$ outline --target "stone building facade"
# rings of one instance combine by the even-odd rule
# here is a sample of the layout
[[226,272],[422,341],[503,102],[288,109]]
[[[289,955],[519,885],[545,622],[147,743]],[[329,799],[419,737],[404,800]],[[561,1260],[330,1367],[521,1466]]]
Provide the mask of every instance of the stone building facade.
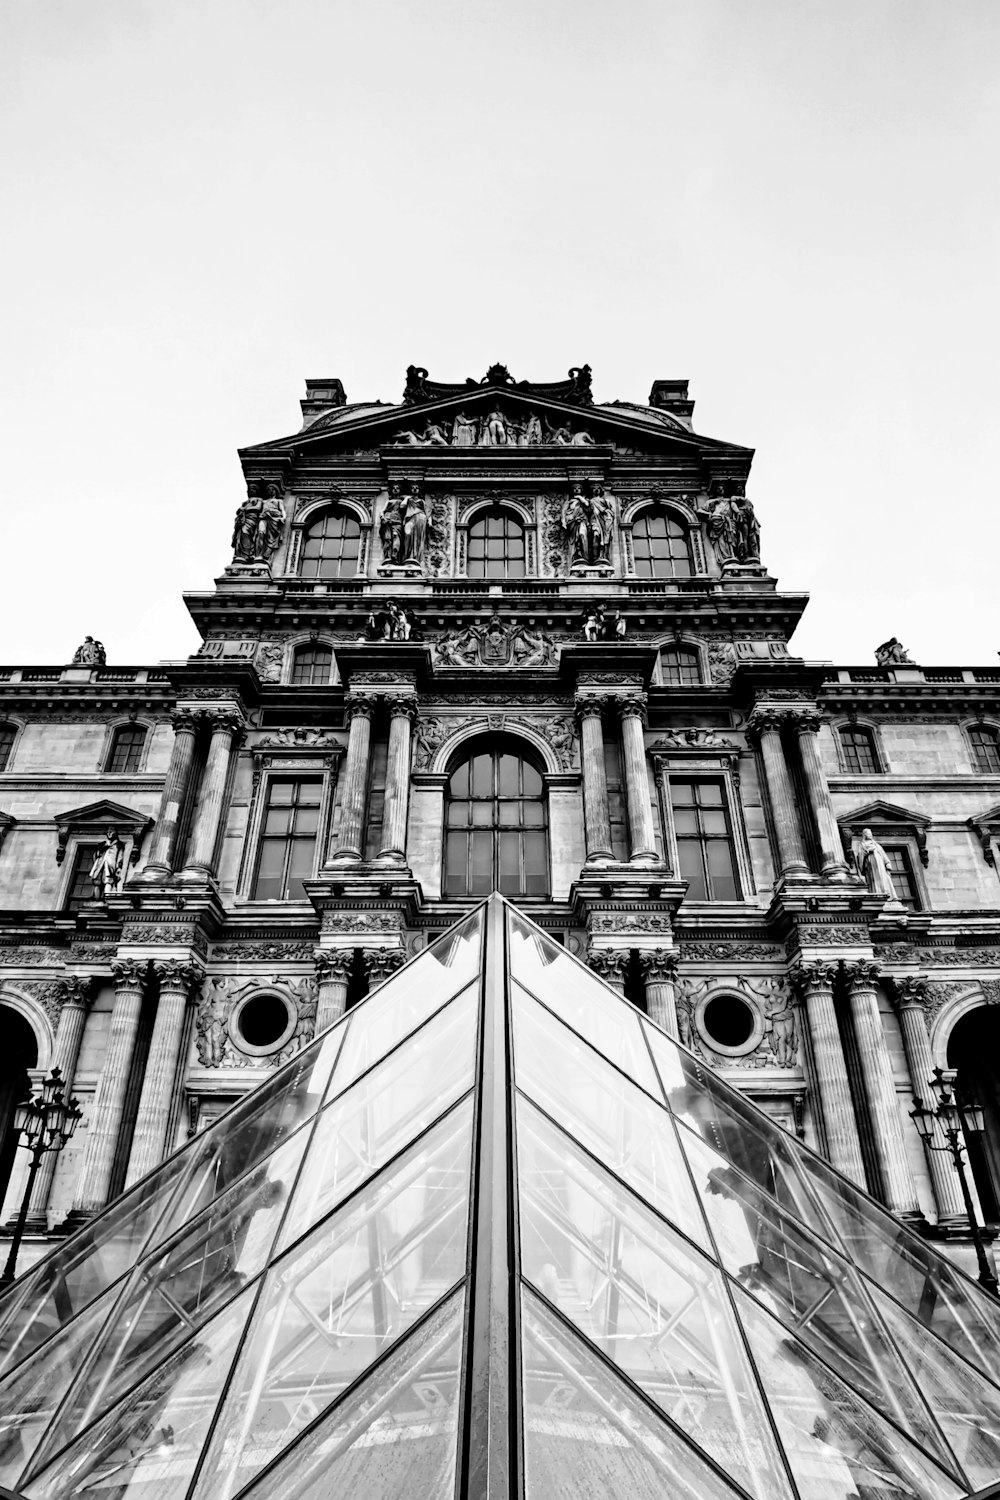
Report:
[[8,1125],[23,1087],[58,1064],[84,1108],[84,1123],[58,1163],[46,1162],[33,1190],[27,1260],[144,1174],[495,888],[843,1172],[970,1265],[959,1184],[945,1153],[926,1153],[906,1114],[935,1067],[953,1069],[986,1108],[987,1134],[969,1143],[980,1212],[993,1225],[1000,1208],[1000,670],[920,668],[892,641],[872,668],[802,661],[790,643],[807,598],[780,590],[762,562],[759,525],[746,491],[752,451],[695,433],[686,381],[656,381],[647,404],[594,404],[587,366],[550,385],[516,380],[498,365],[481,380],[441,385],[411,366],[401,403],[348,403],[339,380],[308,380],[300,431],[240,452],[248,489],[233,526],[232,557],[212,591],[185,596],[203,644],[188,661],[110,668],[90,640],[70,666],[0,668],[0,1142],[5,1221],[21,1201],[24,1168]]

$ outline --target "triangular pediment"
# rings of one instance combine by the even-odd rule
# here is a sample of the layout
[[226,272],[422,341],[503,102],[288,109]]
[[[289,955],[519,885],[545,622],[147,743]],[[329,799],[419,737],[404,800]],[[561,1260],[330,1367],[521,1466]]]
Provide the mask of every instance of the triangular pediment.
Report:
[[78,827],[82,825],[113,825],[134,828],[145,828],[151,821],[149,815],[124,806],[108,799],[104,799],[81,807],[56,814],[54,820],[58,827]]
[[840,814],[838,820],[841,825],[852,829],[875,824],[895,824],[924,829],[930,825],[931,819],[926,815],[888,802],[882,799],[876,799],[860,808]]

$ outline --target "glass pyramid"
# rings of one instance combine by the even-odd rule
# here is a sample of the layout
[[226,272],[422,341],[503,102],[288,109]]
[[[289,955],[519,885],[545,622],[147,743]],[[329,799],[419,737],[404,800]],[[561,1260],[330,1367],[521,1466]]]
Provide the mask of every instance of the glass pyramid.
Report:
[[372,1500],[662,1500],[958,1500],[1000,1479],[1000,1305],[728,1086],[496,895],[27,1275],[0,1301],[0,1484],[28,1500],[328,1500],[342,1495]]

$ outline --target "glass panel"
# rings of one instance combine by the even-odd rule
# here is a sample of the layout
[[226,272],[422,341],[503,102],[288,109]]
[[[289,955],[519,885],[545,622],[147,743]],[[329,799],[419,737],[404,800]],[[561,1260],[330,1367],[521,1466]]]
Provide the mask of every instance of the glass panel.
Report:
[[703,1246],[708,1242],[701,1214],[671,1122],[662,1109],[620,1073],[609,1066],[570,1031],[518,988],[512,1001],[516,1083],[602,1163],[631,1185],[645,1200]]
[[702,1255],[591,1162],[521,1096],[516,1107],[522,1269],[526,1277],[702,1447],[761,1500],[788,1494],[780,1460],[726,1299],[720,1272]]
[[804,1346],[736,1288],[736,1303],[802,1500],[938,1500],[954,1500],[967,1493],[806,1350]]
[[189,1482],[256,1290],[249,1287],[230,1307],[156,1369],[149,1379],[90,1429],[84,1432],[40,1474],[29,1481],[32,1500],[68,1500],[69,1496],[94,1495],[122,1500],[176,1500]]
[[271,1268],[216,1431],[201,1481],[205,1494],[219,1500],[230,1493],[225,1476],[236,1462],[256,1470],[271,1460],[438,1299],[464,1276],[466,1269],[472,1118],[471,1099],[440,1123],[432,1133]]
[[472,986],[390,1057],[328,1106],[320,1116],[290,1212],[280,1234],[279,1249],[285,1249],[416,1136],[472,1086],[475,1057],[477,1002]]
[[726,1500],[738,1494],[685,1439],[652,1411],[579,1340],[572,1335],[526,1286],[522,1288],[524,1438],[527,1500],[607,1500],[614,1496],[643,1500]]
[[[365,1500],[419,1500],[423,1497],[450,1497],[454,1491],[457,1451],[464,1290],[457,1293],[292,1448],[247,1492],[245,1500],[328,1500],[333,1496]],[[195,1500],[219,1500],[231,1491],[198,1486]],[[250,1466],[238,1468],[231,1479],[241,1485],[253,1471]],[[225,1452],[222,1467],[228,1472],[237,1455]]]
[[508,910],[509,951],[511,974],[545,1000],[546,1004],[606,1057],[658,1099],[660,1092],[648,1052],[643,1042],[637,1013],[558,946]]
[[679,1127],[724,1267],[813,1351],[942,1463],[951,1463],[937,1429],[876,1317],[860,1282],[840,1257],[811,1238],[765,1194],[720,1155]]

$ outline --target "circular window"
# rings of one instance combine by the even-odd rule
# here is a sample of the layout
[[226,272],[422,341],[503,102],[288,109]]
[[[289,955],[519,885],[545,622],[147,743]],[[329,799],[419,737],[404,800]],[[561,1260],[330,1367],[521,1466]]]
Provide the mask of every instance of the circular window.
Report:
[[285,997],[275,992],[267,991],[248,996],[234,1009],[230,1021],[230,1034],[235,1045],[246,1054],[262,1056],[276,1052],[288,1042],[294,1032],[298,1017],[293,1004]]
[[713,1050],[726,1055],[743,1055],[755,1049],[763,1037],[763,1018],[759,1010],[739,995],[724,993],[706,997],[697,1008],[696,1019],[699,1029],[707,1043]]

